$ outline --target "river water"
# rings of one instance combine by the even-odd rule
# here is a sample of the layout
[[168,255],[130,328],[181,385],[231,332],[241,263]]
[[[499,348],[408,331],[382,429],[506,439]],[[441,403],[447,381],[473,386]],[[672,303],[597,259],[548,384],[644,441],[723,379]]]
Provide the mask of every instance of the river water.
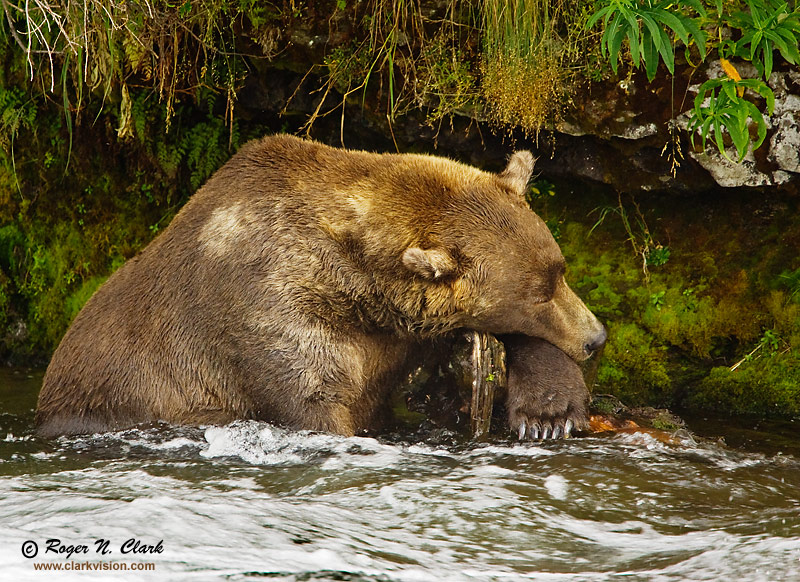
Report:
[[[728,446],[716,438],[726,427],[697,421],[695,433],[679,433],[670,445],[643,434],[596,436],[542,444],[521,444],[511,441],[472,445],[435,432],[422,441],[400,436],[378,440],[292,432],[254,421],[204,429],[153,427],[101,436],[43,441],[32,434],[32,418],[42,374],[0,368],[0,580],[95,580],[462,581],[544,580],[549,581],[661,580],[758,581],[800,580],[800,446],[784,436],[760,432],[749,427],[729,427]],[[107,570],[46,572],[35,568],[73,565]],[[121,553],[127,539],[127,550],[135,544],[148,553]],[[86,546],[67,557],[68,546]],[[148,572],[130,571],[135,567],[155,568]]]

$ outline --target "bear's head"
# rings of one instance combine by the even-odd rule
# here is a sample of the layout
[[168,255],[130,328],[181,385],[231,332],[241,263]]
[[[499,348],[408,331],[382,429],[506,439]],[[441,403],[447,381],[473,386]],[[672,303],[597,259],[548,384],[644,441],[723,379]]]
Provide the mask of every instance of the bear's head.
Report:
[[586,359],[605,343],[607,335],[604,327],[565,282],[566,263],[556,242],[543,220],[528,207],[523,195],[533,172],[534,158],[528,151],[521,151],[513,155],[504,171],[496,175],[485,175],[486,179],[465,181],[454,196],[440,208],[436,228],[425,244],[406,247],[402,257],[403,265],[429,285],[428,302],[450,303],[457,314],[458,326],[498,334],[516,333],[541,338],[556,346],[578,362]]

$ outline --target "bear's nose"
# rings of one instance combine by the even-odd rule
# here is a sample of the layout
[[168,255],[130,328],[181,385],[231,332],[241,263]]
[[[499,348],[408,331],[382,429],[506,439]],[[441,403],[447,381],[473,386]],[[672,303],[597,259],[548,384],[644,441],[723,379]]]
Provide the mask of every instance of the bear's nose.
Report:
[[605,327],[602,327],[600,331],[592,338],[585,344],[584,348],[588,356],[589,356],[598,351],[603,347],[606,342],[607,338],[607,333]]

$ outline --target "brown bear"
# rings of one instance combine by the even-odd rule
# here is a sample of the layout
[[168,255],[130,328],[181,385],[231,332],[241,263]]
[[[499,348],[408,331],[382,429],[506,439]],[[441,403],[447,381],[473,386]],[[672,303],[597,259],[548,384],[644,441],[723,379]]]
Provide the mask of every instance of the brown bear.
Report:
[[[292,427],[351,435],[376,424],[389,388],[403,376],[426,341],[458,329],[521,334],[546,340],[576,360],[583,360],[605,341],[605,329],[564,281],[565,260],[544,222],[526,206],[523,195],[534,165],[530,152],[516,152],[502,173],[493,174],[435,156],[347,151],[285,135],[268,137],[245,145],[191,199],[157,238],[109,278],[81,310],[52,357],[39,398],[36,420],[40,435],[51,436],[112,430],[158,420],[178,424],[222,424],[238,419],[261,419]],[[568,403],[554,418],[564,423],[575,404]]]

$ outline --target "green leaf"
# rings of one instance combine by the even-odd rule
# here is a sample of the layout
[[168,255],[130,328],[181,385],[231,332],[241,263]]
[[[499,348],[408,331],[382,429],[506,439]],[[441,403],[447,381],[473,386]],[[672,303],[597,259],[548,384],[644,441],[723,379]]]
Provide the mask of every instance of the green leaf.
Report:
[[[798,64],[800,61],[800,53],[798,50],[798,40],[795,36],[792,31],[780,28],[775,31],[781,37],[787,50],[781,50],[782,57],[792,64]],[[776,43],[780,50],[780,45],[776,42]]]
[[659,12],[659,20],[671,28],[687,46],[689,43],[689,35],[681,20],[676,15],[664,10]]
[[754,143],[753,149],[758,149],[765,139],[767,130],[766,123],[762,114],[754,104],[746,100],[746,105],[749,115],[757,125],[758,140]]
[[726,96],[732,101],[737,101],[738,96],[736,94],[735,84],[730,82],[722,84],[722,88]]
[[620,13],[626,22],[627,20],[629,30],[632,30],[638,32],[640,27],[639,22],[637,18],[637,14],[630,10],[626,9],[621,9]]
[[796,32],[800,32],[800,10],[797,10],[782,23],[783,27]]
[[782,16],[785,18],[786,10],[786,5],[782,4],[775,10],[770,14],[764,17],[762,29],[769,29],[774,28],[776,24],[779,24]]
[[642,11],[640,16],[642,21],[646,26],[647,30],[649,30],[650,36],[655,47],[659,51],[661,51],[661,33],[662,31],[656,22],[647,11]]
[[701,90],[695,97],[694,102],[694,106],[693,111],[698,117],[702,117],[701,108],[702,108],[702,104],[705,99],[706,95]]
[[[692,8],[703,17],[707,17],[707,13],[702,4],[699,0],[682,0],[682,4],[683,4]],[[722,0],[716,0],[718,12],[721,12],[722,8]]]
[[745,56],[743,50],[745,46],[752,43],[753,38],[756,33],[756,30],[747,30],[743,35],[734,45],[734,49],[736,54],[740,56]]
[[616,65],[618,61],[618,56],[622,41],[625,35],[625,31],[621,23],[620,23],[615,30],[613,35],[609,43],[609,57],[612,65],[612,69],[616,72]]
[[749,141],[749,135],[745,132],[741,132],[741,134],[738,130],[733,132],[729,132],[731,136],[733,142],[739,156],[737,162],[739,163],[743,160],[747,153]]
[[739,155],[739,163],[743,160],[747,152],[748,145],[750,140],[747,122],[747,112],[745,107],[740,107],[735,109],[736,115],[726,127],[730,136]]
[[729,159],[726,153],[723,138],[723,134],[721,126],[719,119],[715,117],[713,120],[714,134],[714,139],[719,151],[727,158]]
[[772,114],[774,110],[775,97],[773,92],[764,82],[759,79],[746,79],[737,83],[741,86],[756,92],[766,100],[768,113]]
[[638,69],[639,65],[640,57],[639,40],[639,36],[638,31],[634,31],[629,29],[627,33],[627,37],[628,37],[631,55],[634,67]]
[[640,46],[639,40],[640,36],[640,30],[639,23],[632,12],[626,10],[623,14],[628,24],[627,36],[629,40],[629,44],[632,58],[635,67],[638,68],[639,64]]
[[747,3],[750,10],[750,14],[755,28],[763,29],[764,16],[760,9],[758,3],[748,1]]
[[764,76],[764,78],[768,80],[771,74],[773,65],[773,49],[766,37],[763,41]]
[[780,51],[784,52],[787,48],[786,44],[781,36],[777,34],[777,32],[773,30],[764,31],[765,42],[768,41],[777,46]]
[[613,6],[609,5],[602,8],[597,12],[590,16],[585,26],[586,30],[593,28],[596,23],[605,15],[611,12]]
[[761,42],[763,34],[760,30],[754,33],[753,38],[751,43],[750,60],[752,61],[754,60],[756,51]]
[[642,50],[642,54],[648,79],[650,81],[654,80],[658,65],[658,53],[648,29],[643,29]]
[[700,121],[696,114],[694,110],[692,110],[687,123],[687,131],[689,134],[691,139],[694,131],[698,125]]
[[674,73],[674,55],[670,38],[665,30],[659,28],[659,32],[661,36],[661,48],[659,51],[670,73]]
[[[623,16],[617,12],[611,20],[611,22],[605,29],[601,42],[602,55],[606,55],[610,48],[614,35],[617,33],[619,28],[622,24]],[[612,67],[615,66],[615,61],[612,61]]]
[[686,19],[685,25],[698,47],[701,56],[701,60],[704,60],[706,53],[706,38],[705,34],[697,25],[693,19]]
[[706,140],[710,130],[712,124],[715,118],[709,117],[704,122],[701,128],[702,145],[704,150],[706,147]]
[[696,96],[694,100],[694,108],[700,115],[700,110],[703,102],[710,92],[713,99],[713,89],[720,85],[721,81],[720,79],[710,79],[702,84],[699,88]]

